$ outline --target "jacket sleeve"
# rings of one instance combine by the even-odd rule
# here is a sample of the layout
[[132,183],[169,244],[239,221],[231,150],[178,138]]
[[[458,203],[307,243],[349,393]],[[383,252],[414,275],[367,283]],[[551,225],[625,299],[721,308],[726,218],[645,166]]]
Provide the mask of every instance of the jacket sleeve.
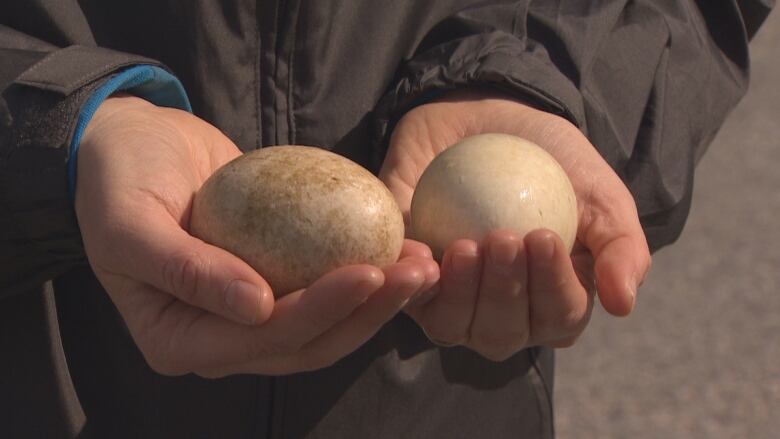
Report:
[[98,88],[123,69],[137,64],[160,65],[156,61],[138,56],[97,47],[84,18],[75,2],[36,1],[0,1],[0,299],[10,294],[23,291],[52,278],[77,265],[86,263],[79,231],[69,193],[67,163],[70,157],[70,147],[82,107]]
[[409,109],[445,91],[465,87],[485,87],[497,89],[571,121],[582,130],[632,191],[638,206],[641,222],[653,251],[678,239],[690,209],[694,167],[724,120],[747,89],[749,65],[748,43],[773,6],[773,0],[603,0],[523,2],[489,2],[455,13],[430,30],[411,59],[404,63],[393,86],[380,102],[375,113],[378,162],[384,156],[387,136],[396,121]]

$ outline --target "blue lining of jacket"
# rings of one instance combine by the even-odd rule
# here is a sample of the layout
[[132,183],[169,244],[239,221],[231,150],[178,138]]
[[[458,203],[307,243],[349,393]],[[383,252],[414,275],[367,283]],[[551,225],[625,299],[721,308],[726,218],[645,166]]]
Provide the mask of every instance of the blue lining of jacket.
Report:
[[81,110],[72,140],[68,165],[68,182],[71,199],[75,199],[78,150],[85,130],[100,105],[112,94],[118,91],[124,91],[142,98],[156,105],[177,108],[191,112],[192,110],[188,97],[180,81],[174,76],[163,68],[151,65],[137,65],[124,70],[112,77],[104,84],[93,92],[84,105]]

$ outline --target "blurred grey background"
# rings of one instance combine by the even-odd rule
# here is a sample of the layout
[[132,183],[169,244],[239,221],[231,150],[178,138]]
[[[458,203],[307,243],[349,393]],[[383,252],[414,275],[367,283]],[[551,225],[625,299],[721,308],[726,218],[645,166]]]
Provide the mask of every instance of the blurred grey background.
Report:
[[774,11],[751,45],[753,73],[749,93],[730,117],[698,167],[691,216],[679,242],[655,254],[653,271],[640,292],[636,310],[629,318],[608,317],[597,305],[590,326],[575,347],[558,351],[556,390],[556,430],[560,439],[619,438],[742,438],[759,439],[780,438],[780,238],[780,32],[780,11]]

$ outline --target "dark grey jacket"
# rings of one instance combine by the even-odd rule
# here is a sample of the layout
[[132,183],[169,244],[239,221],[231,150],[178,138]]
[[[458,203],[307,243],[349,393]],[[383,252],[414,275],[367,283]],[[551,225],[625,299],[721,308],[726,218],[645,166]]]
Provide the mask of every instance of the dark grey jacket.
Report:
[[196,114],[218,126],[244,150],[285,143],[324,145],[377,171],[394,122],[408,109],[450,88],[481,87],[497,89],[567,118],[581,128],[628,185],[637,200],[644,229],[654,250],[677,239],[688,213],[695,164],[748,84],[748,41],[770,10],[773,0],[646,0],[394,1],[116,0],[1,0],[0,5],[0,339],[0,436],[46,438],[475,438],[552,437],[552,353],[544,349],[529,349],[498,365],[461,349],[435,349],[408,318],[399,315],[365,346],[327,370],[285,377],[237,376],[219,380],[162,377],[149,369],[86,263],[66,183],[66,164],[76,116],[89,93],[122,68],[141,63],[164,65],[184,83]]

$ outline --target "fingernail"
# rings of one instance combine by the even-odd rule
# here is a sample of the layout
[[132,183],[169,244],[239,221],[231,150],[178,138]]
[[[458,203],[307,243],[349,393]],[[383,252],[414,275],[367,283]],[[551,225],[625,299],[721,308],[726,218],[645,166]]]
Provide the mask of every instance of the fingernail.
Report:
[[415,299],[415,297],[419,296],[419,291],[424,282],[424,275],[422,278],[417,280],[410,280],[403,283],[398,287],[398,293],[406,297],[401,304],[402,308]]
[[539,263],[545,265],[551,264],[555,251],[555,243],[553,238],[548,236],[543,239],[540,246],[539,245],[538,253],[534,259]]
[[460,252],[452,254],[451,260],[452,266],[455,271],[462,274],[470,273],[475,270],[476,264],[473,262],[477,255],[474,253]]
[[368,300],[371,296],[371,295],[385,284],[385,278],[381,274],[381,272],[377,273],[373,273],[369,276],[360,280],[354,284],[354,290],[360,292],[364,294],[363,299],[364,302]]
[[646,280],[648,273],[646,272],[640,275],[636,273],[635,272],[633,277],[634,281],[634,285],[636,286],[635,290],[639,291],[638,290],[643,284]]
[[439,290],[439,284],[437,283],[431,288],[420,293],[411,299],[410,303],[416,305],[422,305],[427,303],[431,300],[438,294]]
[[626,289],[630,297],[630,310],[633,310],[636,302],[637,290],[637,282],[634,280],[629,280],[626,285]]
[[542,247],[542,256],[543,260],[548,261],[552,261],[552,259],[555,254],[555,240],[551,236],[546,238]]
[[417,293],[425,282],[425,277],[424,273],[420,272],[418,276],[406,280],[399,285],[398,290],[399,292],[403,292],[405,294]]
[[252,284],[241,280],[232,280],[226,289],[225,300],[228,308],[234,315],[247,324],[253,324],[256,322],[260,305],[261,288]]
[[511,266],[515,259],[517,254],[517,246],[514,242],[499,241],[491,243],[489,250],[490,261],[497,266],[507,268]]

